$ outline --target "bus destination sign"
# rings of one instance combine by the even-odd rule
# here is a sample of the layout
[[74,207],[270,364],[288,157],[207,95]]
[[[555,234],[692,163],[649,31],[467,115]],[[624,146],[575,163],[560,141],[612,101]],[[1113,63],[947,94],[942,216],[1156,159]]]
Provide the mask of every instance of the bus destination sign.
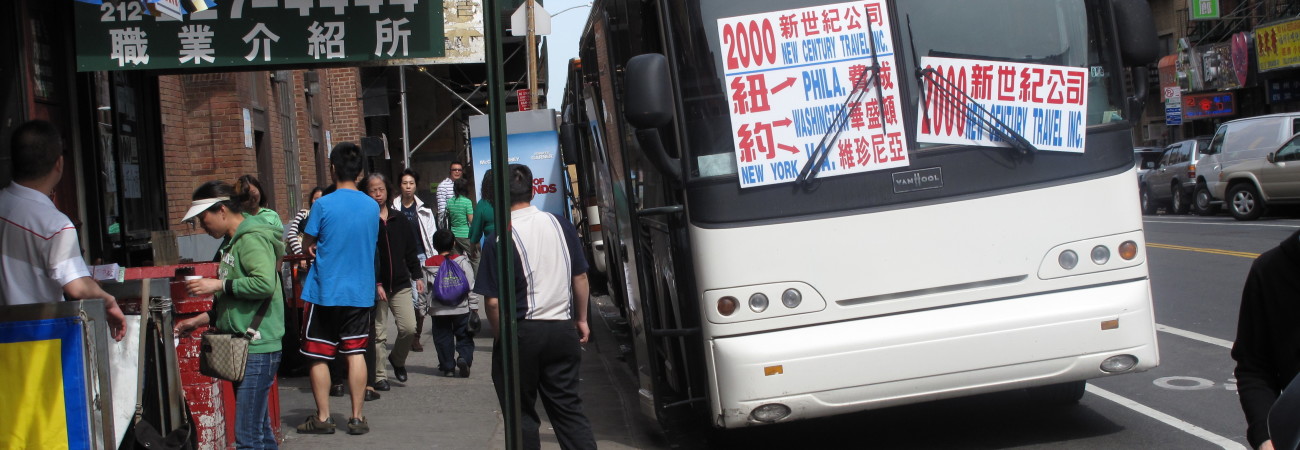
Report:
[[[933,57],[921,57],[921,67],[932,69],[994,117],[1013,129],[1039,150],[1083,153],[1085,149],[1088,68]],[[956,103],[953,96],[945,94],[941,81],[936,85],[931,74],[925,83],[926,105],[918,110],[917,142],[998,147],[1009,146],[983,127],[972,126],[971,115],[977,113],[973,106]]]
[[[893,42],[885,1],[844,3],[718,19],[722,64],[729,97],[733,144],[741,188],[793,182],[824,137],[838,135],[838,139],[827,139],[829,153],[817,176],[826,177],[909,166],[906,138],[900,119],[901,111]],[[871,77],[878,61],[879,96],[876,87],[858,80]],[[867,86],[867,92],[855,93],[855,87]]]

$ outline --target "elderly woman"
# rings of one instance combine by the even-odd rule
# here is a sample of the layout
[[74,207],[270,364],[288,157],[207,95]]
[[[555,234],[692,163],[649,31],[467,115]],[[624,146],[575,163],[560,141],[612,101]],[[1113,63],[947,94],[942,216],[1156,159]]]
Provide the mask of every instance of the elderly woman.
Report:
[[[376,257],[377,301],[375,305],[375,331],[376,363],[373,367],[375,390],[386,391],[390,389],[384,363],[385,357],[393,367],[393,374],[398,381],[405,382],[407,378],[405,363],[415,336],[415,312],[413,296],[415,292],[423,292],[423,275],[418,255],[419,244],[413,239],[414,233],[404,214],[390,207],[390,184],[384,175],[375,173],[368,176],[361,185],[378,204],[380,225]],[[390,313],[396,323],[398,333],[390,354],[385,345],[388,341],[387,322]]]
[[199,187],[192,196],[193,202],[183,221],[195,220],[213,238],[227,238],[218,253],[218,279],[206,278],[186,281],[186,287],[190,295],[216,294],[212,310],[176,323],[173,329],[178,336],[208,324],[220,332],[237,333],[249,329],[260,314],[261,319],[250,345],[243,380],[234,384],[236,395],[236,446],[242,449],[278,449],[274,431],[270,425],[268,396],[281,359],[281,340],[284,334],[284,304],[277,271],[280,258],[284,257],[283,229],[245,215],[242,209],[248,197],[237,195],[230,184],[219,181],[210,181]]

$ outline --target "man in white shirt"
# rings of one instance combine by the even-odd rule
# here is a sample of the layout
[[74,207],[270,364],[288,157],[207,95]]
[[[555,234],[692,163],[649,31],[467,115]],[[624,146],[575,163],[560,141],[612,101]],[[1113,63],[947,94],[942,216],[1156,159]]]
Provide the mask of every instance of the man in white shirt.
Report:
[[75,227],[67,216],[59,211],[49,196],[61,179],[64,166],[62,138],[56,128],[47,121],[29,121],[14,129],[10,147],[14,182],[0,191],[0,272],[3,278],[0,288],[0,306],[56,302],[63,300],[64,296],[74,300],[99,298],[104,300],[111,337],[120,341],[125,335],[124,316],[113,296],[107,293],[93,280],[80,252],[80,244]]
[[579,372],[582,354],[582,344],[588,341],[590,333],[587,314],[589,297],[588,268],[575,227],[569,221],[530,205],[533,196],[532,171],[525,165],[511,164],[507,173],[510,178],[511,229],[515,248],[498,251],[492,238],[485,244],[474,291],[484,296],[489,323],[498,334],[494,342],[492,375],[499,399],[504,403],[505,391],[502,355],[499,349],[499,317],[501,289],[497,279],[497,258],[512,258],[516,309],[513,313],[518,322],[518,335],[528,339],[518,339],[518,363],[523,449],[540,449],[540,417],[534,406],[538,398],[542,401],[561,449],[597,449],[590,423],[584,413],[579,392]]
[[461,178],[464,173],[463,165],[457,161],[453,161],[449,167],[449,177],[440,182],[436,190],[437,209],[435,212],[438,217],[438,228],[449,228],[446,210],[447,202],[454,197],[454,181]]

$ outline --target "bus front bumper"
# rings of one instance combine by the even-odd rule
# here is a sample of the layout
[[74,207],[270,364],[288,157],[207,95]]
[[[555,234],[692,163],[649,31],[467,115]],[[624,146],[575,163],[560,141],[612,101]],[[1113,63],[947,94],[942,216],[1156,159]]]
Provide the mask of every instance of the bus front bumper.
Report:
[[762,405],[779,404],[789,408],[790,412],[776,423],[974,394],[1077,381],[1116,374],[1100,370],[1101,361],[1116,355],[1133,355],[1138,363],[1122,374],[1147,370],[1159,364],[1148,280],[1144,279],[1068,291],[746,335],[711,339],[707,348],[712,375],[714,426],[729,428],[765,424],[750,414]]

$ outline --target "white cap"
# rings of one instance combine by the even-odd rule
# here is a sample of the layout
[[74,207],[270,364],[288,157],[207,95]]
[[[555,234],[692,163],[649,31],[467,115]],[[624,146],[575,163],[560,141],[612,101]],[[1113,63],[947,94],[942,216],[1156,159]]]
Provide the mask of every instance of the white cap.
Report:
[[192,201],[191,206],[183,218],[181,222],[188,222],[190,221],[204,211],[208,210],[216,203],[229,200],[229,197],[217,197],[215,198],[202,199]]

